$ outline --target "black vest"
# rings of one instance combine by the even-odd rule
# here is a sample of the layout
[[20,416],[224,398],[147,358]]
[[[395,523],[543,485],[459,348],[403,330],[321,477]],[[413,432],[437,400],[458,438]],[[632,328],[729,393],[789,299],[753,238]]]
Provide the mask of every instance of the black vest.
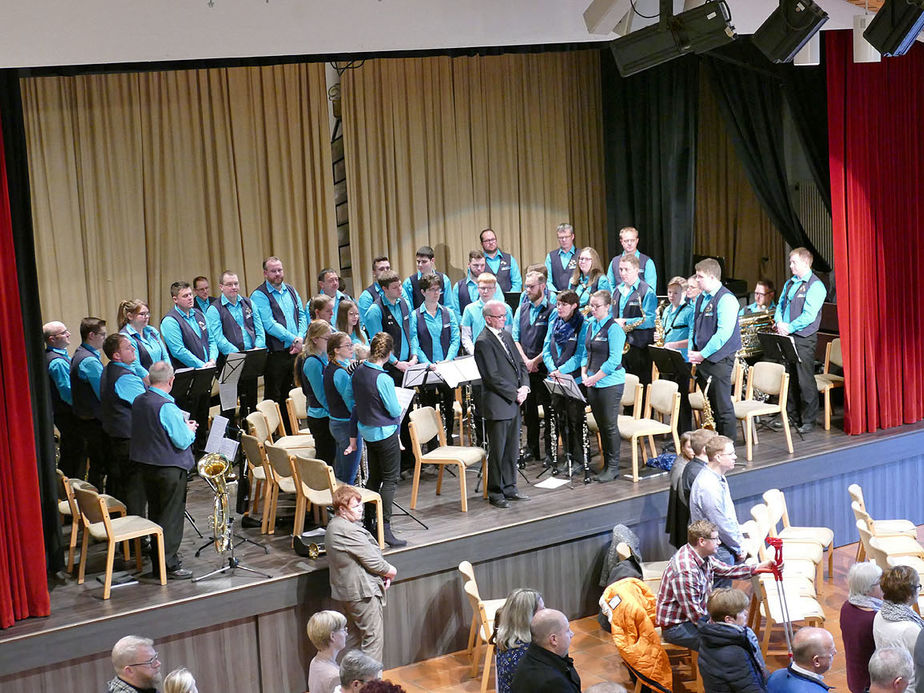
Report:
[[[230,342],[240,351],[245,351],[242,328],[222,300],[218,299],[212,304],[217,308],[221,321],[222,331],[226,339]],[[252,344],[256,344],[252,305],[250,300],[242,296],[238,296],[238,301],[242,303],[244,327],[250,337]]]
[[[272,293],[266,289],[266,282],[263,282],[255,289],[267,296],[269,304],[274,320],[284,327],[287,325],[287,320],[281,308]],[[283,286],[289,293],[293,306],[293,321],[297,328],[299,320],[299,307],[300,299],[292,287],[284,283]],[[289,348],[279,339],[270,335],[267,330],[266,335],[267,347],[270,352],[285,351]]]
[[143,368],[150,369],[150,367],[153,363],[153,359],[141,340],[141,336],[137,332],[129,333],[123,328],[120,333],[131,339],[136,349],[138,358]]
[[[821,281],[816,275],[812,274],[808,281],[801,284],[792,300],[789,299],[789,293],[792,282],[792,277],[784,284],[780,302],[779,303],[781,317],[785,314],[787,304],[789,304],[790,322],[800,316],[803,313],[806,296],[809,289],[817,282]],[[812,323],[793,334],[804,337],[808,337],[816,333],[820,325],[822,311],[819,309]]]
[[384,372],[370,366],[363,362],[355,370],[352,377],[352,381],[358,421],[365,426],[374,427],[382,427],[392,425],[396,425],[400,423],[399,417],[393,417],[387,412],[379,394],[377,384],[378,376]]
[[[534,323],[530,324],[529,318],[533,304],[528,300],[519,307],[519,343],[528,358],[533,358],[541,353],[545,338],[549,328],[550,317],[554,309],[550,303],[542,307]],[[540,369],[544,371],[544,365],[540,363]]]
[[133,374],[129,369],[110,361],[105,368],[102,375],[100,388],[101,398],[101,417],[104,431],[113,438],[127,438],[131,437],[132,406],[119,397],[115,389],[116,383],[121,377]]
[[[72,412],[72,408],[67,402],[63,400],[53,379],[51,379],[49,371],[49,377],[53,408],[53,413],[55,416],[66,415]],[[61,359],[70,367],[71,360],[68,357],[53,350],[49,347],[45,352],[46,373],[54,360]]]
[[[411,294],[413,310],[416,310],[420,305],[424,303],[424,298],[420,286],[420,277],[415,273],[409,277],[412,289]],[[439,272],[434,272],[440,279],[441,294],[438,302],[444,306],[447,299],[444,288],[449,281],[446,276]]]
[[[597,333],[592,337],[589,329],[585,339],[585,346],[588,360],[586,368],[588,374],[591,375],[599,370],[610,355],[610,345],[608,339],[608,331],[615,319],[610,317],[601,326]],[[621,363],[617,370],[622,368]]]
[[[434,362],[433,345],[431,334],[428,328],[424,313],[425,309],[415,311],[417,316],[416,325],[418,340],[421,349],[431,363]],[[446,358],[451,344],[451,321],[449,309],[444,307],[437,307],[442,319],[442,326],[439,338],[444,360]]]
[[323,385],[325,394],[328,404],[328,411],[331,417],[343,420],[350,419],[352,412],[347,406],[340,393],[337,389],[334,380],[334,376],[338,370],[343,370],[346,374],[346,369],[333,360],[330,360],[323,371]]
[[[717,328],[717,307],[720,300],[724,295],[732,293],[722,285],[713,296],[705,311],[702,311],[705,293],[701,293],[696,299],[694,310],[694,323],[691,331],[692,337],[692,350],[701,351],[715,333]],[[739,324],[736,310],[735,317],[735,325],[731,335],[724,345],[706,360],[714,363],[736,353],[742,347]]]
[[155,392],[149,390],[136,398],[132,406],[132,414],[130,456],[131,461],[157,466],[174,467],[189,470],[196,466],[190,446],[181,450],[174,445],[159,418],[161,408],[168,403],[167,399]]
[[[651,289],[647,283],[640,279],[638,287],[630,293],[620,317],[631,320],[641,317],[642,313],[642,303],[644,298]],[[627,341],[630,345],[641,347],[649,344],[653,342],[654,328],[636,328],[626,334]]]
[[[570,337],[563,350],[559,351],[558,345],[554,338],[554,332],[549,343],[549,352],[556,369],[573,357],[576,351],[579,337],[584,325],[584,318],[582,314],[577,311],[578,322],[573,335]],[[567,374],[575,378],[579,377],[581,372],[580,363],[578,363],[577,368]],[[561,321],[560,318],[555,318],[549,326],[549,330],[554,330],[557,324]]]
[[486,256],[486,262],[485,271],[495,275],[497,282],[503,292],[510,292],[512,289],[512,282],[511,273],[512,259],[510,255],[498,250],[498,254],[500,258],[500,264],[496,273],[492,270]]
[[402,323],[399,324],[389,309],[384,303],[383,298],[380,296],[376,298],[375,303],[379,307],[382,317],[382,330],[391,336],[394,342],[394,347],[393,354],[399,359],[402,352],[402,345],[405,343],[410,345],[410,324],[408,308],[406,303],[403,298],[397,299],[402,317]]
[[[193,329],[176,308],[167,313],[162,320],[172,319],[176,321],[179,326],[184,346],[195,356],[204,362],[209,360],[209,341],[207,327],[203,313],[197,308],[191,309],[201,332],[197,335]],[[170,356],[172,364],[175,369],[188,367],[171,353]]]
[[321,372],[324,373],[324,365],[323,360],[317,355],[313,354],[307,356],[303,362],[301,368],[298,368],[299,381],[303,392],[310,406],[314,408],[325,408],[323,404],[318,399],[307,376],[304,371],[304,367],[307,363],[307,359],[316,359],[321,365]]
[[561,266],[560,249],[552,250],[548,255],[550,262],[552,276],[549,278],[557,291],[562,290],[569,286],[572,275],[577,265],[578,251],[573,247],[574,253],[568,263],[564,268]]
[[87,358],[95,358],[99,360],[99,357],[81,344],[74,353],[71,363],[70,375],[74,414],[79,418],[84,420],[95,419],[99,420],[101,416],[101,403],[90,383],[83,380],[78,376],[78,370],[81,362]]
[[474,301],[471,298],[467,284],[468,276],[456,283],[454,290],[458,298],[459,314],[462,315],[466,307]]

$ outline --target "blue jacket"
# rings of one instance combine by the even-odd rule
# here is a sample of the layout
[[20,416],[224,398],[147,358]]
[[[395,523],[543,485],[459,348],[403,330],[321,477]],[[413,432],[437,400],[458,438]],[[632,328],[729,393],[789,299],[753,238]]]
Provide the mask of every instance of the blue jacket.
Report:
[[768,693],[823,693],[831,688],[824,683],[806,676],[787,667],[788,668],[778,670],[771,674],[767,683],[767,689]]
[[699,670],[703,679],[704,689],[713,693],[761,693],[767,690],[765,682],[765,675],[762,657],[755,638],[749,637],[750,633],[744,629],[732,625],[709,622],[700,628]]

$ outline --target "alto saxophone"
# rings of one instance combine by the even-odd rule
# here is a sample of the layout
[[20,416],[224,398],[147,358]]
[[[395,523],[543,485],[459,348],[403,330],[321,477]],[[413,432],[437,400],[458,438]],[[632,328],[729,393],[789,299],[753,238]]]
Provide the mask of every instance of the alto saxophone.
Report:
[[[641,315],[639,316],[637,321],[631,324],[625,323],[623,324],[623,328],[626,335],[635,330],[638,326],[644,322],[647,316],[643,306],[643,302],[640,296],[639,303],[639,308]],[[623,348],[623,356],[630,350],[630,344],[627,339]]]
[[665,332],[662,320],[663,311],[668,302],[666,300],[662,300],[659,304],[655,314],[654,335],[654,345],[658,347],[663,347],[665,342]]
[[715,422],[711,406],[708,397],[708,391],[713,377],[709,375],[706,381],[705,387],[702,392],[703,396],[702,428],[715,431],[716,429]]

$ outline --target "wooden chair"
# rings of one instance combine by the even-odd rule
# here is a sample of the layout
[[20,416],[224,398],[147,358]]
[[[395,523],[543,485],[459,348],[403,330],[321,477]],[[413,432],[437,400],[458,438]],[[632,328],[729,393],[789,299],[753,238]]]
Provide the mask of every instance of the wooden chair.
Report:
[[[688,667],[690,675],[689,681],[696,693],[704,693],[703,681],[698,668],[698,652],[684,647],[667,642],[662,639],[661,645],[671,662],[672,670],[675,663],[683,663]],[[636,682],[632,693],[641,693],[646,690],[645,682],[629,664],[625,663],[627,668],[632,671],[636,678]]]
[[[292,461],[299,493],[303,494],[307,503],[311,503],[316,511],[320,508],[322,512],[326,517],[326,508],[332,504],[332,495],[340,484],[336,479],[332,468],[321,460],[294,455]],[[379,493],[360,487],[355,487],[360,493],[362,503],[373,503],[375,507],[377,523],[377,540],[381,549],[385,550],[382,500]],[[295,535],[301,534],[303,528],[304,512],[296,520]],[[325,524],[328,519],[324,517]]]
[[[780,489],[769,489],[762,495],[766,504],[770,523],[769,530],[769,536],[773,537],[778,536],[785,540],[816,542],[828,552],[828,578],[833,580],[833,556],[834,548],[833,544],[834,534],[833,530],[825,527],[793,526],[790,522],[785,496]],[[777,525],[782,520],[782,529],[777,532]]]
[[[883,536],[906,535],[917,539],[917,528],[913,522],[903,519],[873,520],[866,508],[862,488],[857,484],[850,484],[847,489],[852,501],[857,504],[858,508],[854,509],[855,519],[863,519],[867,522],[869,530],[872,536]],[[863,559],[860,553],[863,548],[862,543],[858,549],[857,562]]]
[[823,372],[814,376],[818,392],[824,395],[825,430],[830,430],[831,408],[831,393],[833,389],[844,387],[844,377],[830,372],[830,368],[832,364],[843,369],[843,361],[841,347],[841,339],[837,337],[827,344]]
[[[657,455],[653,435],[671,435],[676,450],[681,449],[677,430],[680,402],[677,382],[661,379],[648,385],[644,418],[619,421],[619,434],[625,440],[630,441],[632,448],[632,466],[633,482],[639,482],[639,458],[638,453],[640,445],[645,456],[644,440],[647,438],[652,458]],[[652,416],[657,415],[657,420]]]
[[[73,573],[78,530],[81,525],[81,515],[77,505],[74,493],[74,488],[81,488],[98,492],[96,488],[88,482],[77,479],[71,479],[64,476],[63,472],[56,470],[59,482],[59,496],[63,494],[64,500],[59,500],[58,507],[61,517],[69,517],[71,524],[69,541],[67,571],[69,573]],[[127,515],[127,508],[121,501],[108,494],[100,494],[111,516],[123,517]]]
[[295,514],[296,522],[301,515],[303,517],[306,510],[305,500],[296,487],[294,472],[289,450],[268,442],[263,445],[271,470],[274,482],[272,486],[271,495],[269,501],[269,523],[267,533],[274,534],[278,507],[279,493],[294,494],[296,498]]
[[[643,389],[637,376],[626,372],[621,404],[622,411],[631,408],[631,414],[619,413],[618,418],[618,425],[621,431],[624,424],[633,419],[638,419],[642,416]],[[596,436],[598,450],[602,451],[602,443],[598,426],[590,407],[585,408],[585,415],[588,431]]]
[[[246,419],[248,433],[256,438],[259,442],[264,443],[268,442],[278,446],[310,456],[314,456],[315,448],[313,436],[307,435],[300,435],[283,436],[273,439],[273,431],[278,432],[281,425],[281,419],[274,421],[268,421],[265,415],[260,411],[254,411],[247,415]],[[278,414],[278,405],[272,400],[277,416]]]
[[[784,570],[788,570],[789,574],[809,577],[818,589],[823,583],[823,550],[817,543],[791,540],[784,540],[783,545]],[[753,538],[757,538],[760,543],[760,561],[767,560],[766,539],[769,535],[770,522],[769,510],[765,504],[757,504],[751,508],[751,515],[758,528],[757,530],[750,529]]]
[[[472,676],[476,675],[481,643],[479,632],[483,623],[488,623],[492,633],[497,613],[504,604],[506,599],[496,599],[484,600],[480,597],[480,593],[472,564],[465,560],[460,563],[458,568],[463,578],[463,587],[470,600],[473,595],[481,604],[484,611],[475,611],[473,606],[473,613],[466,653],[472,657],[473,665]],[[470,590],[466,587],[470,585]]]
[[874,536],[869,530],[868,525],[863,519],[856,520],[856,524],[860,538],[869,559],[873,561],[884,571],[891,567],[890,559],[901,557],[909,557],[918,559],[909,563],[905,560],[904,564],[917,565],[924,562],[924,547],[914,539],[906,535],[882,536]]
[[[453,404],[453,416],[455,420],[455,430],[458,431],[459,441],[460,445],[464,443],[463,435],[465,431],[464,424],[468,421],[466,413],[463,406],[462,393],[462,388],[460,387],[455,389],[454,393],[455,397]],[[469,442],[470,446],[473,442],[469,433]]]
[[494,657],[494,644],[492,639],[494,634],[494,623],[488,619],[484,604],[478,597],[477,588],[473,582],[469,581],[464,583],[463,588],[474,614],[473,623],[477,622],[477,648],[479,654],[473,654],[472,677],[477,676],[478,662],[481,647],[485,648],[483,667],[481,681],[481,693],[486,693]]
[[[788,395],[789,377],[783,364],[764,362],[757,362],[750,370],[748,381],[746,399],[734,403],[735,416],[742,424],[746,445],[746,460],[752,461],[753,445],[757,443],[754,421],[754,417],[780,414],[789,453],[794,453],[788,417],[786,413],[786,404]],[[774,404],[753,399],[755,390],[770,395],[778,396],[778,402]]]
[[[410,508],[416,508],[418,495],[420,474],[422,463],[439,465],[436,489],[437,496],[441,493],[441,489],[444,467],[453,465],[457,469],[460,486],[462,511],[467,513],[467,487],[465,475],[466,469],[481,463],[484,497],[488,498],[486,453],[484,448],[446,445],[445,430],[439,415],[434,408],[428,406],[409,411],[409,431],[415,462]],[[427,453],[422,452],[423,445],[438,437],[439,447]]]
[[[669,564],[669,560],[663,561],[651,561],[647,562],[643,561],[639,562],[642,572],[641,580],[646,583],[654,595],[658,594],[661,580],[664,572]],[[619,542],[616,547],[616,552],[621,560],[626,560],[631,557],[632,553],[631,549],[626,542]]]
[[241,445],[246,459],[251,491],[251,506],[247,514],[253,516],[262,505],[261,534],[267,533],[271,495],[274,479],[263,445],[258,438],[252,435],[241,433]]
[[[785,621],[779,597],[775,587],[771,587],[767,582],[752,577],[755,592],[760,594],[759,614],[764,620],[762,629],[761,650],[765,658],[769,655],[785,655],[789,652],[785,649],[771,651],[769,647],[772,629]],[[793,623],[801,621],[808,626],[822,627],[825,621],[823,608],[816,599],[787,591],[785,597]],[[754,632],[760,637],[761,627],[760,622]]]
[[153,536],[156,541],[161,585],[166,584],[166,568],[164,558],[164,546],[163,531],[160,525],[138,516],[110,517],[106,501],[95,491],[83,488],[75,488],[74,493],[83,524],[83,534],[78,584],[84,584],[89,539],[107,542],[107,551],[103,599],[110,599],[114,559],[117,544],[122,543],[125,561],[129,560],[129,541],[134,540],[137,571],[142,571],[141,537]]
[[[792,592],[802,596],[817,598],[818,592],[814,581],[817,572],[814,564],[809,561],[798,561],[794,560],[784,564],[782,573],[783,581],[788,593]],[[755,520],[750,520],[740,525],[743,537],[742,546],[749,557],[759,562],[766,560],[768,551],[765,543],[766,537]],[[757,625],[756,620],[758,616],[759,594],[755,592],[752,595],[748,623],[754,629]],[[770,574],[758,574],[757,578],[765,582],[773,583],[776,579]],[[771,589],[776,590],[775,585],[771,585]]]
[[297,432],[298,435],[310,435],[310,430],[306,427],[302,427],[300,422],[307,420],[307,399],[303,391],[299,386],[290,390],[286,402],[286,408],[290,426],[290,430]]
[[[702,390],[695,383],[695,379],[690,380],[694,385],[693,391],[687,395],[697,428],[701,426],[701,413],[704,407]],[[742,396],[744,375],[744,370],[741,366],[739,361],[736,360],[734,364],[731,378],[732,390],[732,396],[731,398],[733,403],[740,401]]]

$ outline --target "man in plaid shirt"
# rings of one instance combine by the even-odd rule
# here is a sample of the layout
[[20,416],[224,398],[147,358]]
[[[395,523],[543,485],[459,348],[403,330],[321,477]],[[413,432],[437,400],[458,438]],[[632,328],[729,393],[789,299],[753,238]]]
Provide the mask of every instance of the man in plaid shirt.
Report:
[[767,561],[756,566],[742,564],[731,566],[713,558],[720,541],[717,526],[708,520],[699,520],[688,526],[688,543],[679,549],[670,561],[662,577],[657,598],[656,623],[662,630],[662,637],[665,641],[694,650],[699,649],[699,624],[707,621],[706,601],[713,587],[713,576],[732,578],[748,578],[759,568],[768,568],[773,561]]

